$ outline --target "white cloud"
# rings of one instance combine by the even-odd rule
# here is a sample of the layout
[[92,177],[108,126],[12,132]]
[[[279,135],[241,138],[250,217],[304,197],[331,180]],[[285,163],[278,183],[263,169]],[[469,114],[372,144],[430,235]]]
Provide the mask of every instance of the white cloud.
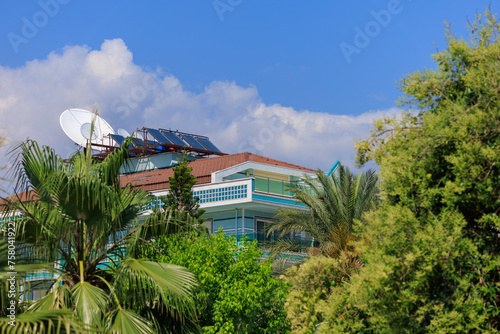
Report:
[[213,81],[202,93],[195,93],[184,88],[181,82],[172,75],[165,75],[158,69],[145,69],[133,63],[133,55],[121,39],[105,40],[100,50],[92,50],[86,46],[67,46],[60,52],[53,52],[45,59],[32,61],[19,68],[0,67],[0,115],[4,129],[11,140],[20,141],[29,137],[54,148],[65,157],[77,148],[59,127],[59,116],[66,108],[90,108],[98,102],[100,115],[116,129],[120,127],[132,131],[143,126],[170,128],[209,136],[223,151],[230,153],[248,151],[308,167],[328,169],[336,159],[350,165],[354,159],[353,138],[361,138],[368,135],[372,120],[396,112],[396,108],[383,111],[370,111],[358,116],[334,115],[320,112],[300,111],[277,104],[267,105],[260,100],[256,86],[242,87],[232,82]]

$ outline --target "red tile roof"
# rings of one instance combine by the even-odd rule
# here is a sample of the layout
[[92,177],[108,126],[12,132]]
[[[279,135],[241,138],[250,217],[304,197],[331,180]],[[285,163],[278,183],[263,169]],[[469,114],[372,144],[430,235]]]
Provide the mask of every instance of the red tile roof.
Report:
[[[211,183],[211,173],[244,163],[249,161],[294,169],[307,172],[315,172],[315,170],[308,168],[258,155],[248,152],[242,153],[198,159],[191,162],[189,166],[193,168],[192,173],[197,179],[197,185]],[[120,181],[123,187],[129,183],[149,191],[161,190],[169,188],[169,177],[173,177],[173,172],[172,168],[164,168],[124,175],[120,176]],[[31,191],[28,193],[24,192],[18,195],[21,201],[26,201],[32,195]],[[5,201],[0,201],[0,206],[5,205]],[[16,197],[12,196],[8,199],[13,199]]]
[[[24,192],[19,193],[8,197],[7,200],[10,201],[18,200],[22,202],[24,202],[37,199],[37,197],[35,193],[31,190],[30,191]],[[2,199],[0,199],[0,212],[4,206],[8,204],[8,202]]]
[[[192,173],[197,179],[197,184],[205,184],[211,182],[211,173],[228,168],[249,161],[299,170],[307,172],[315,172],[315,170],[258,155],[248,152],[229,155],[198,159],[191,162],[189,166],[193,168]],[[121,176],[121,180],[122,185],[131,184],[142,188],[149,191],[168,189],[169,185],[168,179],[173,176],[173,172],[172,168],[166,168],[164,169],[158,169],[130,174]]]

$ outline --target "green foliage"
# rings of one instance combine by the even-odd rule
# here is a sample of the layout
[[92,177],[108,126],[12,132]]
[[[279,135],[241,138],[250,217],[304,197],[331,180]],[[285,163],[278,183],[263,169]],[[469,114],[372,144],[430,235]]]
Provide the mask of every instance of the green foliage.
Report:
[[287,286],[277,279],[270,276],[272,272],[270,262],[258,263],[261,256],[255,242],[243,241],[238,243],[235,237],[226,236],[220,229],[219,232],[208,237],[191,234],[183,235],[179,234],[160,238],[155,248],[147,248],[145,255],[161,262],[172,263],[186,267],[197,277],[200,287],[195,296],[199,316],[199,322],[206,333],[287,333],[289,325],[285,318],[284,305],[285,294]]
[[380,167],[381,184],[385,197],[382,206],[367,216],[368,225],[365,235],[368,245],[358,245],[365,266],[342,289],[333,291],[327,299],[323,322],[318,328],[318,332],[396,333],[498,333],[500,329],[500,196],[500,66],[500,24],[488,11],[471,25],[471,41],[457,40],[449,31],[447,35],[448,49],[433,56],[437,64],[437,70],[428,70],[406,76],[399,85],[404,94],[399,103],[408,110],[393,118],[376,121],[371,137],[357,144],[359,163],[374,159]]
[[[338,256],[344,251],[348,249],[350,244],[355,238],[356,223],[360,221],[363,213],[372,207],[376,189],[377,177],[374,171],[370,170],[354,175],[347,167],[339,165],[337,171],[329,177],[319,170],[315,178],[307,177],[300,183],[291,185],[290,190],[298,202],[306,205],[311,211],[292,209],[281,209],[276,217],[277,221],[270,226],[268,233],[275,231],[280,231],[282,236],[287,233],[294,232],[306,232],[320,244],[320,250],[309,249],[315,253],[321,253],[328,256]],[[283,240],[271,246],[275,255],[287,250],[298,251],[302,248],[310,248],[304,245]]]
[[182,161],[172,168],[174,173],[173,177],[169,177],[169,193],[161,198],[165,204],[164,209],[169,209],[173,211],[187,212],[191,216],[197,219],[200,223],[204,220],[199,217],[206,211],[199,208],[199,198],[194,198],[193,195],[192,189],[196,182],[196,178],[191,173],[193,167],[188,167],[189,161],[184,154]]
[[[27,282],[23,282],[22,279],[28,275],[32,274],[37,271],[44,270],[48,272],[54,271],[52,266],[49,264],[44,264],[28,263],[23,259],[15,256],[15,252],[21,253],[28,250],[17,243],[12,237],[14,234],[13,229],[9,231],[9,226],[6,222],[2,228],[5,232],[2,231],[5,236],[5,240],[0,240],[0,317],[5,317],[10,313],[7,309],[11,304],[12,300],[17,301],[22,299],[22,293],[19,291],[25,291],[33,287]],[[11,291],[10,286],[11,288],[12,277],[15,281],[15,292]],[[19,304],[15,303],[16,313],[19,313],[21,309]],[[15,264],[15,273],[11,268],[11,264]],[[10,243],[7,236],[11,236]],[[9,253],[9,245],[11,244],[10,251]]]
[[[93,161],[91,156],[77,153],[66,163],[49,147],[40,148],[36,142],[28,140],[20,145],[16,169],[18,180],[16,191],[25,191],[28,201],[16,197],[3,200],[7,203],[6,213],[16,212],[22,215],[16,222],[15,232],[17,245],[22,245],[24,251],[17,252],[16,263],[30,263],[44,261],[57,264],[58,277],[48,280],[51,288],[46,295],[30,305],[22,317],[24,328],[39,328],[50,325],[53,331],[62,324],[68,328],[77,328],[79,323],[96,330],[109,330],[120,334],[119,329],[128,326],[126,333],[133,333],[156,332],[161,330],[155,321],[168,314],[176,316],[175,323],[182,323],[195,313],[191,303],[187,303],[196,284],[195,277],[184,268],[170,265],[164,265],[131,257],[137,253],[137,249],[149,243],[152,238],[174,231],[188,230],[192,225],[164,213],[154,213],[140,225],[138,219],[142,206],[152,198],[146,191],[133,188],[129,185],[122,187],[119,181],[119,170],[128,155],[127,149],[130,139],[101,162]],[[55,310],[62,311],[56,322],[49,312]],[[0,327],[7,326],[8,319],[2,318],[0,322]],[[150,305],[155,305],[156,314],[148,313]],[[126,294],[132,287],[134,294]]]
[[413,333],[424,332],[457,333],[496,332],[488,322],[488,317],[495,318],[498,314],[494,307],[488,308],[485,293],[495,294],[495,282],[486,282],[487,277],[498,274],[499,259],[480,252],[472,240],[463,237],[464,218],[457,212],[444,212],[438,217],[421,222],[410,209],[399,206],[387,206],[372,214],[368,218],[372,223],[366,237],[376,241],[364,253],[365,266],[358,275],[354,275],[344,289],[329,296],[323,324],[319,332]]
[[29,314],[17,314],[12,325],[5,321],[0,322],[0,329],[1,333],[18,334],[32,333],[43,334],[57,334],[61,333],[82,334],[92,333],[88,326],[86,326],[79,322],[74,320],[74,316],[70,310],[52,310],[50,311],[40,312]]
[[[382,166],[381,173],[389,198],[401,203],[438,211],[444,207],[457,209],[464,214],[470,228],[485,214],[496,214],[500,206],[499,187],[499,133],[500,125],[498,84],[500,80],[500,69],[497,64],[500,51],[499,25],[495,18],[487,13],[471,25],[471,41],[457,40],[448,32],[448,49],[433,56],[439,68],[435,71],[428,70],[406,76],[400,83],[400,87],[405,95],[399,103],[404,107],[410,107],[409,111],[390,119],[378,121],[372,131],[371,137],[358,145],[358,162],[374,159]],[[492,235],[490,228],[485,226],[484,233]]]
[[286,282],[291,285],[290,292],[286,299],[286,303],[287,317],[290,321],[292,327],[293,333],[313,333],[320,326],[326,322],[325,317],[331,313],[331,307],[338,309],[345,307],[346,301],[342,300],[330,305],[330,299],[332,295],[341,295],[345,291],[345,287],[349,282],[351,276],[359,271],[360,265],[352,255],[344,251],[339,257],[335,258],[322,256],[314,256],[299,266],[294,266],[289,269],[286,274]]

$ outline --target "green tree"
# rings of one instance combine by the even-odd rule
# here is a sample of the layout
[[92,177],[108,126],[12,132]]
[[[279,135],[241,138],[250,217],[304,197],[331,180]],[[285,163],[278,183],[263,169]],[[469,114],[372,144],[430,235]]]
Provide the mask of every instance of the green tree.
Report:
[[169,178],[169,184],[170,186],[168,195],[161,197],[165,204],[165,209],[169,209],[173,211],[185,212],[197,219],[200,223],[204,221],[204,219],[199,218],[206,210],[200,209],[199,198],[194,198],[192,189],[196,182],[196,177],[191,174],[193,168],[188,166],[190,161],[187,158],[185,154],[180,162],[175,166],[173,168],[174,175]]
[[220,229],[217,234],[213,234],[209,237],[193,234],[183,235],[179,234],[161,237],[155,247],[148,247],[145,251],[146,255],[161,262],[172,263],[185,267],[194,273],[200,283],[200,287],[195,294],[196,306],[200,315],[199,322],[206,333],[285,333],[289,331],[289,326],[284,309],[284,301],[286,293],[287,285],[277,279],[270,276],[272,272],[270,262],[259,263],[259,258],[263,255],[259,251],[255,242],[245,241],[238,243],[235,237],[227,236]]
[[447,30],[447,49],[434,55],[438,68],[408,75],[399,83],[404,95],[400,102],[407,110],[396,117],[376,122],[371,136],[357,145],[360,163],[373,158],[380,167],[382,189],[386,196],[380,208],[369,214],[365,237],[371,243],[365,247],[362,257],[365,265],[358,275],[354,275],[342,291],[333,293],[329,297],[330,310],[319,330],[324,332],[413,333],[498,333],[500,329],[500,217],[500,93],[500,23],[487,11],[470,25],[470,40],[457,39]]
[[[349,284],[351,276],[359,271],[359,267],[356,262],[356,257],[348,252],[344,252],[338,257],[334,258],[321,255],[312,257],[299,265],[290,267],[287,271],[285,280],[291,287],[286,298],[286,304],[287,318],[289,319],[293,333],[314,333],[318,327],[325,323],[326,316],[332,313],[330,308],[337,308],[345,305],[343,300],[339,300],[338,303],[332,304],[330,299],[332,295],[342,295],[345,288]],[[344,331],[332,331],[332,333],[341,333]]]
[[[294,209],[281,209],[276,217],[277,221],[268,228],[268,235],[274,231],[280,231],[281,236],[291,232],[305,232],[319,242],[319,249],[310,248],[313,252],[336,257],[348,249],[351,242],[355,240],[356,222],[361,220],[362,214],[370,208],[375,195],[378,178],[372,169],[355,175],[346,167],[339,165],[337,171],[329,176],[318,170],[315,178],[305,176],[303,183],[291,184],[290,190],[299,203],[305,204],[310,210],[306,212]],[[305,247],[304,243],[284,239],[272,245],[275,254],[288,250],[293,250],[297,251]]]
[[[101,162],[93,161],[88,148],[87,155],[76,153],[67,164],[49,147],[40,148],[36,142],[28,140],[19,146],[19,163],[16,170],[18,176],[17,191],[28,196],[27,200],[19,198],[4,199],[8,204],[8,213],[16,212],[22,215],[16,223],[16,239],[18,244],[28,246],[30,251],[17,254],[25,261],[37,262],[41,259],[54,264],[58,274],[50,281],[51,289],[46,295],[30,305],[22,316],[23,326],[15,327],[17,331],[56,332],[57,325],[50,330],[37,328],[41,318],[55,325],[54,315],[60,312],[71,321],[102,332],[123,333],[153,333],[161,331],[165,321],[187,322],[194,314],[193,304],[188,301],[196,284],[195,277],[183,267],[135,258],[140,247],[148,243],[150,239],[186,225],[164,214],[153,215],[142,223],[137,219],[142,206],[150,201],[151,197],[147,192],[119,182],[119,170],[128,155],[127,149],[130,139]],[[7,320],[3,320],[0,327],[8,328]]]

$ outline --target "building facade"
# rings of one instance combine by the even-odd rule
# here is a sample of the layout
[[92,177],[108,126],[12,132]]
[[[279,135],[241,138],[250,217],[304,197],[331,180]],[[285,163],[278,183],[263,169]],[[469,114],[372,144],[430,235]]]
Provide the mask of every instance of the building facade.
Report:
[[[196,177],[197,182],[193,189],[193,195],[199,199],[200,207],[206,211],[202,217],[206,219],[205,224],[211,232],[215,232],[222,228],[227,235],[233,235],[239,239],[246,237],[251,240],[271,240],[278,235],[267,236],[265,232],[266,225],[273,220],[279,208],[294,208],[307,211],[307,207],[297,204],[287,187],[292,183],[300,182],[304,175],[314,176],[315,170],[247,152],[242,153],[211,157],[201,157],[189,156],[192,175]],[[161,207],[162,204],[158,197],[168,193],[169,185],[168,178],[173,176],[173,167],[182,156],[178,153],[170,152],[154,155],[129,159],[130,163],[124,168],[120,183],[124,185],[129,183],[147,190],[156,197],[144,210],[144,215],[148,214],[151,209]],[[294,235],[293,238],[308,238],[304,235]]]

